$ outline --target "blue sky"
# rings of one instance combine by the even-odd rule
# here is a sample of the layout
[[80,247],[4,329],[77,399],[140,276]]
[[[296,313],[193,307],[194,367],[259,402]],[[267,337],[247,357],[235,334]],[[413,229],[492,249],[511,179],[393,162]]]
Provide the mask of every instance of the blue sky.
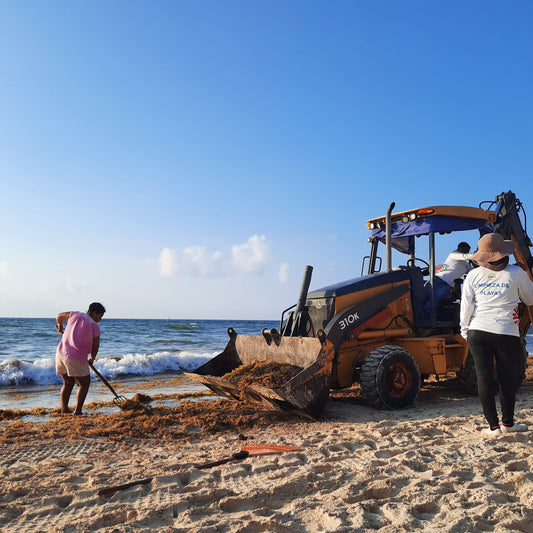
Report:
[[[362,257],[368,252],[366,220],[383,214],[392,200],[399,211],[425,205],[476,205],[512,189],[533,215],[531,180],[533,165],[533,5],[527,1],[298,1],[51,1],[0,2],[0,316],[42,317],[85,307],[92,301],[103,301],[111,318],[173,318],[278,319],[282,310],[296,302],[305,265],[314,266],[311,289],[359,276]],[[441,246],[437,260],[444,260],[450,245]]]

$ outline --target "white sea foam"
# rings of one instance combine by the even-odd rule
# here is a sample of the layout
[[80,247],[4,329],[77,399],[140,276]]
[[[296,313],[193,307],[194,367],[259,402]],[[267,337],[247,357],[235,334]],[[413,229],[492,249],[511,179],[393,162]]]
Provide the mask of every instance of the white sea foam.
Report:
[[217,352],[212,353],[206,352],[192,352],[182,351],[178,353],[174,352],[163,351],[150,354],[128,354],[124,355],[119,358],[112,358],[106,357],[96,361],[94,366],[105,376],[115,377],[122,375],[154,375],[169,372],[178,372],[194,370],[217,354]]
[[[178,372],[194,370],[217,354],[217,352],[197,352],[189,351],[173,352],[163,351],[150,354],[127,354],[119,357],[107,356],[98,357],[95,362],[95,367],[104,377],[114,378],[118,376],[129,375],[147,376],[160,374],[168,372]],[[41,358],[32,362],[14,359],[7,360],[0,364],[0,386],[14,386],[22,384],[48,385],[61,382],[61,378],[55,374],[55,358]]]

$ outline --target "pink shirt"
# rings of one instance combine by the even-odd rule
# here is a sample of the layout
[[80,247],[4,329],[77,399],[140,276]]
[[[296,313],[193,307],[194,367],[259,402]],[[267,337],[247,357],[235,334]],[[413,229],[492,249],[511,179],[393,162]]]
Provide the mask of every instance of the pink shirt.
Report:
[[58,353],[67,358],[74,359],[83,362],[87,361],[87,357],[91,352],[92,348],[93,338],[100,336],[100,329],[98,325],[90,316],[85,313],[77,312],[71,312],[61,341],[57,349]]

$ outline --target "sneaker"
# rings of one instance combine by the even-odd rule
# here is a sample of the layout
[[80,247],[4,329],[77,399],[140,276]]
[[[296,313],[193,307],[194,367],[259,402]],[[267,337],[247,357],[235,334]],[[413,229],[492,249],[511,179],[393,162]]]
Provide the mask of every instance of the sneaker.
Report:
[[482,435],[488,438],[493,438],[497,437],[501,435],[501,431],[500,427],[498,427],[494,429],[488,428],[486,428],[481,431]]
[[502,433],[519,432],[524,432],[528,430],[527,426],[515,423],[513,426],[508,426],[502,425],[501,430]]

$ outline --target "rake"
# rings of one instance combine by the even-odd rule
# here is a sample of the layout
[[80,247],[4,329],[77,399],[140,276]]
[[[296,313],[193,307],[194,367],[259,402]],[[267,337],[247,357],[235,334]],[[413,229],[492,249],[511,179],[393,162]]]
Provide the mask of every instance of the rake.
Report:
[[89,364],[91,368],[97,376],[104,384],[114,395],[113,403],[122,409],[124,406],[124,404],[129,401],[124,396],[118,395],[114,389],[111,385],[101,374],[94,366],[91,362]]
[[199,464],[195,464],[194,467],[198,469],[205,469],[221,465],[233,461],[238,461],[253,456],[274,454],[279,453],[293,451],[300,451],[302,448],[288,445],[262,444],[249,444],[242,447],[240,451],[235,453],[228,457],[223,458],[216,461]]

